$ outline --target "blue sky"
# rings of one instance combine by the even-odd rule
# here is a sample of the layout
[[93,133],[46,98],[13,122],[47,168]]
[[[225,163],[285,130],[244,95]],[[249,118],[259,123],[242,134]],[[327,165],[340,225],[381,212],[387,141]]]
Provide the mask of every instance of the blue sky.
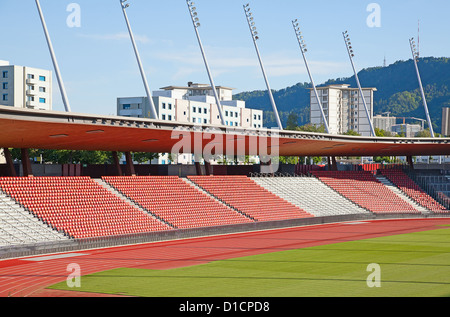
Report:
[[[420,46],[421,56],[449,57],[450,43],[447,36],[450,30],[450,3],[446,0],[419,1],[415,0],[366,1],[362,0],[325,0],[321,1],[289,0],[274,1],[258,0],[250,3],[260,37],[258,44],[272,90],[310,81],[290,21],[298,18],[308,47],[307,57],[316,85],[328,79],[353,75],[342,36],[343,31],[348,30],[355,50],[355,63],[358,70],[366,67],[381,66],[385,56],[388,64],[412,58],[408,38],[417,37],[418,20],[420,20]],[[118,0],[40,0],[73,112],[97,114],[116,114],[116,97],[143,96],[145,92]],[[141,56],[151,91],[170,85],[186,85],[188,81],[203,83],[209,82],[185,0],[152,1],[148,0],[129,0],[128,14]],[[199,31],[216,85],[234,87],[236,92],[266,89],[242,6],[246,1],[194,0],[201,24]],[[53,70],[50,57],[34,0],[0,0],[0,26],[3,31],[0,43],[0,60],[8,60],[12,64]],[[66,10],[72,2],[80,6],[81,27],[69,27],[66,20],[71,13]],[[371,13],[366,10],[370,3],[379,4],[381,27],[368,27],[367,19]],[[54,75],[54,110],[64,110]]]

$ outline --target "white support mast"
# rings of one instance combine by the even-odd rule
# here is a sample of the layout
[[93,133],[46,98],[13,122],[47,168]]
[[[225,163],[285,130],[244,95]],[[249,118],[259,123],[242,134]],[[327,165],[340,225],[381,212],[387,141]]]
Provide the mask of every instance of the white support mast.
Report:
[[252,37],[256,51],[261,68],[268,92],[277,124],[280,130],[283,130],[282,124],[279,115],[269,83],[266,74],[262,61],[257,43],[257,41],[259,38],[253,19],[251,10],[249,4],[243,5],[248,24]]
[[343,34],[344,39],[347,49],[348,53],[354,73],[355,77],[359,90],[363,103],[366,114],[369,124],[371,132],[371,135],[375,137],[376,135],[373,125],[371,116],[370,115],[368,109],[363,92],[353,60],[354,54],[348,33],[348,31],[344,31]]
[[418,66],[419,53],[416,49],[414,38],[411,38],[410,41],[411,50],[417,76],[420,90],[423,101],[424,108],[427,120],[431,135],[431,137],[435,137],[428,109],[426,98],[424,91]]
[[217,91],[208,63],[204,50],[198,30],[198,27],[200,27],[199,19],[197,16],[196,7],[194,7],[194,3],[190,0],[186,0],[195,31],[203,58],[205,66],[207,71],[211,86],[216,102],[220,118],[222,125],[226,125],[222,107]]
[[307,70],[308,74],[310,78],[314,93],[321,113],[325,128],[327,133],[330,133],[326,115],[325,114],[323,108],[322,103],[320,100],[313,78],[310,71],[306,57],[307,48],[305,43],[300,29],[299,24],[297,19],[296,19],[292,21],[292,22],[295,32],[302,54]]
[[130,6],[129,5],[124,3],[128,0],[119,0],[121,4],[121,6],[123,13],[127,26],[132,44],[133,46],[137,61],[140,71],[144,86],[150,105],[150,109],[151,115],[153,119],[158,119],[158,115],[151,94],[150,90],[144,70],[142,64],[141,60],[136,44],[135,39],[126,13],[126,9]]
[[39,0],[35,0],[36,4],[44,31],[48,46],[53,64],[57,78],[58,83],[63,102],[66,112],[71,112],[71,109],[65,88],[64,83],[62,79],[58,63],[56,58],[51,40],[48,31],[46,24],[40,4]]

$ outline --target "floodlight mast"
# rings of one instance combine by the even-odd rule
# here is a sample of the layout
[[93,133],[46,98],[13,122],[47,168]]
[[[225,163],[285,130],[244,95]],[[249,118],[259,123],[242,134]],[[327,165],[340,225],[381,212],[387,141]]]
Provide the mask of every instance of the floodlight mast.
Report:
[[280,130],[283,130],[282,124],[279,115],[269,83],[266,74],[262,61],[257,43],[258,37],[255,25],[252,15],[251,10],[248,3],[247,5],[243,5],[244,10],[247,20],[250,31],[254,44],[263,75],[267,88],[270,100],[273,110],[277,124]]
[[322,102],[320,101],[316,87],[310,71],[306,57],[307,48],[305,43],[300,29],[299,24],[297,19],[296,19],[292,21],[292,22],[294,29],[303,57],[307,70],[308,74],[310,78],[314,93],[319,106],[320,111],[323,119],[325,128],[327,133],[330,133],[328,124],[327,119],[324,113]]
[[369,113],[365,99],[361,86],[356,70],[353,60],[354,54],[348,33],[348,31],[344,31],[343,34],[344,39],[347,49],[348,53],[354,73],[355,77],[363,103],[366,114],[369,124],[372,136],[376,137],[376,135],[371,118],[371,117]]
[[431,137],[435,137],[430,117],[429,113],[426,99],[422,83],[421,78],[418,67],[418,63],[419,55],[418,51],[416,49],[414,38],[412,38],[408,41],[410,41],[411,50],[414,64],[415,66],[417,76],[422,97],[423,101],[424,108],[427,120],[431,135]]
[[186,0],[187,4],[193,24],[199,45],[203,58],[204,62],[208,75],[215,99],[219,114],[222,125],[226,125],[225,118],[224,118],[222,106],[219,98],[217,92],[214,82],[204,50],[198,30],[200,26],[199,20],[197,16],[196,7],[194,7],[194,2],[190,1],[191,0]]
[[119,0],[121,4],[121,6],[123,13],[127,26],[129,33],[130,38],[134,49],[135,54],[140,71],[143,82],[147,97],[149,101],[150,105],[150,112],[153,119],[159,119],[158,116],[150,91],[150,90],[145,73],[143,68],[142,63],[137,47],[135,40],[129,21],[126,11],[126,10],[129,6],[129,4],[125,4],[126,0]]
[[44,31],[48,46],[53,64],[57,78],[58,83],[63,102],[66,112],[71,112],[71,109],[65,88],[64,83],[61,76],[59,66],[56,58],[51,40],[48,31],[46,24],[40,4],[39,0],[35,0],[36,4]]

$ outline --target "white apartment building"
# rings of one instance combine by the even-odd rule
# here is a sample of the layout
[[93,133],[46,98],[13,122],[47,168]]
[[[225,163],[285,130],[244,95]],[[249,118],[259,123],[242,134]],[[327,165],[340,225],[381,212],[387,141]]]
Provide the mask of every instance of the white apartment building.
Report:
[[[353,130],[363,136],[371,136],[370,124],[368,120],[362,99],[358,88],[351,88],[346,84],[341,85],[332,85],[324,87],[317,87],[318,95],[323,107],[324,112],[329,128],[331,134],[341,134]],[[324,124],[317,99],[313,90],[314,89],[310,89],[310,120],[311,124],[319,126]],[[371,121],[373,117],[373,95],[377,88],[363,88],[363,93]]]
[[377,115],[373,117],[373,122],[374,128],[377,128],[386,131],[392,132],[392,127],[397,124],[397,119],[396,117],[388,116]]
[[[184,123],[192,123],[200,125],[221,125],[221,122],[214,95],[211,86],[189,82],[187,86],[170,86],[161,88],[161,90],[153,92],[152,98],[160,120]],[[221,104],[226,125],[231,127],[254,128],[263,128],[263,110],[245,108],[245,101],[235,100],[232,99],[232,92],[233,88],[217,86],[217,93]],[[147,97],[126,97],[117,99],[117,115],[130,117],[151,118],[150,103]],[[193,156],[183,154],[173,159],[182,164],[187,163],[193,163]],[[170,160],[167,154],[159,157],[158,164],[166,164]]]
[[44,70],[35,68],[11,65],[6,61],[0,61],[0,105],[22,108],[48,110],[52,110],[52,72],[48,70]]

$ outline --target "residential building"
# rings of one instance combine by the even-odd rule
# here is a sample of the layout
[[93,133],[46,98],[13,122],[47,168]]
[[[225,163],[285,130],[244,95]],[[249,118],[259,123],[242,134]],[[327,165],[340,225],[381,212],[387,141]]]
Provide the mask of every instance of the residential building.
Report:
[[6,61],[0,61],[0,105],[22,108],[48,110],[52,110],[52,71],[22,66],[11,65]]
[[417,124],[408,124],[402,123],[404,124],[397,124],[392,126],[391,130],[393,133],[400,134],[404,133],[405,137],[409,137],[407,138],[414,137],[419,132],[423,130],[421,125]]
[[[152,93],[152,99],[160,120],[181,123],[192,123],[200,125],[221,125],[220,117],[216,102],[211,86],[189,82],[187,86],[172,86],[164,87],[159,90]],[[221,104],[225,122],[226,125],[231,127],[254,128],[254,129],[263,128],[263,111],[261,110],[247,108],[244,101],[232,99],[232,92],[233,88],[217,86],[217,93]],[[117,115],[130,117],[151,118],[150,103],[147,97],[122,97],[117,99]],[[180,163],[191,163],[193,159],[192,155],[188,155],[184,154],[172,159]],[[169,162],[169,156],[167,154],[160,157],[158,163],[163,165]]]
[[388,116],[377,115],[373,117],[373,121],[374,129],[378,128],[378,129],[390,132],[392,132],[392,126],[396,125],[397,121],[397,119],[396,117]]
[[[343,84],[341,85],[331,85],[323,87],[317,87],[318,96],[322,104],[325,117],[326,117],[329,128],[330,134],[342,134],[351,130],[355,131],[361,135],[366,136],[370,136],[371,132],[369,120],[373,120],[373,98],[376,88],[363,88],[363,94],[368,109],[369,119],[367,117],[365,107],[358,88],[350,88],[351,85]],[[313,89],[310,89],[310,123],[317,126],[324,125],[318,102]]]

